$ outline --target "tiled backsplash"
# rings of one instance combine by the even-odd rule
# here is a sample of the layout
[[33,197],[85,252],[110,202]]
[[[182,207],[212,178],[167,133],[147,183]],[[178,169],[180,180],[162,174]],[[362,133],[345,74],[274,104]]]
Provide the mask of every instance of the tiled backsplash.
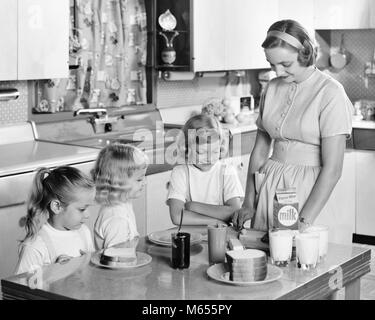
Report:
[[257,94],[259,90],[259,85],[256,79],[258,72],[257,70],[246,71],[245,77],[242,77],[241,84],[237,85],[235,77],[230,77],[230,86],[227,85],[227,77],[213,78],[202,78],[196,77],[191,81],[167,81],[160,79],[157,84],[157,106],[168,107],[178,106],[201,105],[209,98],[224,98],[228,92],[231,95],[247,95],[251,92],[253,94]]
[[375,48],[375,29],[362,29],[360,30],[346,30],[320,31],[316,32],[316,38],[326,59],[328,59],[330,51],[340,47],[341,35],[344,34],[344,47],[351,53],[351,59],[348,65],[339,72],[335,73],[328,70],[326,71],[341,83],[342,83],[350,99],[354,101],[361,99],[375,100],[375,78],[373,77],[368,79],[368,88],[366,88],[364,78],[364,69],[365,63],[372,60]]
[[0,125],[16,123],[20,122],[24,122],[28,120],[28,94],[27,81],[8,81],[4,82],[0,82],[0,89],[12,88],[17,88],[20,94],[18,99],[14,100],[4,101],[0,101]]

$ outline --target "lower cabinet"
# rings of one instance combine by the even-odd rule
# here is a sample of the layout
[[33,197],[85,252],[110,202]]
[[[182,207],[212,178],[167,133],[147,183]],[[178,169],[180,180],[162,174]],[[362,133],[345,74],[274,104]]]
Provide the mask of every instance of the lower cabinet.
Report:
[[320,214],[313,224],[318,224],[327,225],[329,228],[329,241],[335,243],[346,244],[348,245],[352,243],[353,233],[355,233],[356,215],[356,169],[355,171],[356,163],[356,151],[347,151],[345,154],[342,175],[334,189],[321,215]]
[[356,153],[356,201],[356,228],[355,233],[360,235],[375,236],[375,151],[367,151],[357,150]]
[[26,203],[18,204],[5,207],[0,207],[0,279],[7,277],[13,274],[18,260],[18,249],[19,241],[25,237],[24,219],[23,218],[26,213]]
[[169,209],[166,203],[167,195],[167,185],[170,179],[171,171],[167,171],[155,174],[149,175],[146,177],[147,181],[146,194],[146,230],[147,234],[156,231],[164,230],[170,228],[174,226],[170,218]]
[[226,164],[232,165],[233,167],[237,169],[238,175],[242,186],[245,193],[247,179],[247,175],[249,162],[250,158],[250,154],[245,154],[245,155],[227,158],[223,160]]

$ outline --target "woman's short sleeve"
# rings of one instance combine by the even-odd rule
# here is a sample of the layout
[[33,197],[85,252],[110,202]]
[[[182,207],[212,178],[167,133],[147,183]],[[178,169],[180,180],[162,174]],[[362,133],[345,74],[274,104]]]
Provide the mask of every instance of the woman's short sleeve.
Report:
[[337,135],[346,134],[348,139],[350,137],[352,130],[352,122],[353,106],[351,102],[347,96],[343,87],[336,87],[336,90],[330,93],[329,97],[326,104],[324,105],[322,110],[321,110],[319,122],[321,138],[331,137]]

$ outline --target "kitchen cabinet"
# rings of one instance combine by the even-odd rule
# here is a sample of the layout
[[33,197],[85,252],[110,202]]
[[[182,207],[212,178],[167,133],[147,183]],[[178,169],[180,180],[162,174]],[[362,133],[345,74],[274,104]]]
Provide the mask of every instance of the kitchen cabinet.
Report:
[[2,9],[0,15],[0,36],[2,40],[2,49],[0,53],[0,80],[23,80],[34,79],[67,78],[69,69],[68,61],[69,59],[69,0],[52,1],[48,0],[1,0]]
[[[23,218],[26,213],[26,205],[24,202],[20,204],[16,204],[5,207],[0,207],[0,279],[9,276],[13,274],[18,260],[18,247],[19,243],[25,236],[24,220]],[[1,189],[0,192],[4,192]]]
[[166,203],[167,195],[167,184],[170,180],[171,170],[159,173],[146,176],[147,181],[146,192],[146,198],[147,226],[146,230],[148,234],[152,232],[163,230],[174,227],[174,225],[171,220],[169,212],[169,208]]
[[[359,202],[356,198],[356,151],[348,151],[345,153],[342,173],[341,177],[334,189],[323,212],[317,218],[313,224],[325,225],[329,227],[329,241],[331,242],[350,245],[352,242],[353,233],[355,233],[356,215],[356,202]],[[333,208],[332,212],[329,208]],[[337,213],[336,217],[333,213]]]
[[279,0],[272,0],[260,2],[252,0],[238,0],[234,1],[226,0],[204,0],[192,1],[191,8],[192,20],[191,27],[192,38],[191,42],[192,60],[192,68],[194,72],[203,71],[231,70],[248,69],[269,68],[261,44],[265,38],[269,26],[278,19]]
[[312,14],[314,11],[314,0],[304,0],[302,5],[300,0],[279,0],[279,20],[286,19],[290,19],[295,20],[302,24],[306,28],[310,35],[314,36],[314,15]]
[[356,228],[355,233],[360,235],[375,236],[375,199],[374,195],[375,185],[375,151],[362,151],[356,150],[356,164],[355,168],[356,172]]
[[2,43],[2,47],[0,51],[0,81],[9,80],[16,80],[17,78],[17,19],[15,19],[17,12],[17,1],[13,0],[1,0],[0,21],[0,38]]
[[342,0],[314,0],[314,25],[315,29],[349,29],[374,28],[374,19],[371,15],[374,9],[374,0],[345,0],[344,4]]
[[225,163],[232,166],[237,170],[239,179],[240,179],[244,192],[245,192],[247,179],[247,175],[249,162],[250,158],[250,154],[246,154],[244,155],[227,158],[223,160],[224,162]]

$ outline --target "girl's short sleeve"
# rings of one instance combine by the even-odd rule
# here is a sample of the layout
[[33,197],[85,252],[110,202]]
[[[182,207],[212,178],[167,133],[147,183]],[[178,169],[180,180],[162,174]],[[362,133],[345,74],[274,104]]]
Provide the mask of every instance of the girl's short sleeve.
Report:
[[347,96],[343,87],[337,87],[335,91],[331,93],[329,97],[327,102],[321,111],[320,116],[319,124],[320,128],[320,132],[321,138],[331,137],[337,135],[343,134],[347,135],[349,139],[352,131],[352,122],[353,106],[351,102]]
[[168,189],[167,200],[171,199],[175,199],[183,201],[184,203],[186,202],[188,189],[187,182],[187,178],[186,171],[182,165],[173,168],[170,180],[168,184]]

